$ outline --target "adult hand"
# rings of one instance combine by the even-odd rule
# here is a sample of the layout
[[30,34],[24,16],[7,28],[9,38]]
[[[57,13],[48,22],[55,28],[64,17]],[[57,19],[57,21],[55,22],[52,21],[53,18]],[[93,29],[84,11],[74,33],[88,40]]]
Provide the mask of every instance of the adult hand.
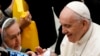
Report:
[[47,49],[43,49],[39,46],[37,47],[36,48],[36,53],[41,56],[46,50]]
[[20,19],[19,24],[19,25],[21,28],[22,29],[28,26],[31,22],[32,17],[29,11],[27,11],[27,13],[26,17]]
[[51,49],[42,49],[41,47],[37,47],[36,50],[37,56],[57,56],[57,54],[51,51],[49,50]]

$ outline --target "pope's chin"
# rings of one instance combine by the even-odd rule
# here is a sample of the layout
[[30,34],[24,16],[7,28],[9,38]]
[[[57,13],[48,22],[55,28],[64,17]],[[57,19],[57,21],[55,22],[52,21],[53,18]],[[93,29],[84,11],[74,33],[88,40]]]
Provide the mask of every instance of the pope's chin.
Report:
[[76,42],[74,38],[76,38],[71,35],[68,35],[68,40],[73,43],[75,43]]

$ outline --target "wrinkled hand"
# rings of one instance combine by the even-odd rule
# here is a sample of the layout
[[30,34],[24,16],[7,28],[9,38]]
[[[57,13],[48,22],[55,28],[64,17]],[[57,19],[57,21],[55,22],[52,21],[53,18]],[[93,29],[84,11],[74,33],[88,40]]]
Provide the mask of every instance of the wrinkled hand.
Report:
[[19,24],[21,29],[22,29],[28,26],[31,22],[32,17],[30,13],[29,12],[28,10],[27,13],[26,17],[20,19]]
[[36,53],[41,56],[46,50],[47,49],[43,49],[39,46],[37,47],[36,48]]
[[[37,47],[36,50],[37,56],[44,56],[44,53],[49,50],[45,49],[40,48],[42,47]],[[51,51],[50,54],[50,56],[57,56],[57,54]]]

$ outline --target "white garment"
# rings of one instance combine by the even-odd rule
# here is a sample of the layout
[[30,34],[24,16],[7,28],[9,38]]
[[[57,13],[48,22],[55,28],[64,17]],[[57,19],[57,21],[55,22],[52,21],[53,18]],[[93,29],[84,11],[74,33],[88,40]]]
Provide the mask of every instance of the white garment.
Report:
[[60,48],[61,46],[60,50],[61,48],[61,55],[59,56],[100,56],[100,26],[94,23],[92,23],[89,29],[85,35],[83,36],[81,40],[75,43],[73,43],[69,42],[67,36],[65,36],[62,42]]
[[63,39],[60,47],[62,48],[60,48],[61,52],[61,55],[58,56],[66,56],[67,53],[67,56],[69,56],[71,53],[68,51],[66,50],[72,50],[73,48],[73,43],[69,42],[67,36],[65,35]]
[[0,51],[2,51],[7,52],[7,51],[4,47],[0,47]]

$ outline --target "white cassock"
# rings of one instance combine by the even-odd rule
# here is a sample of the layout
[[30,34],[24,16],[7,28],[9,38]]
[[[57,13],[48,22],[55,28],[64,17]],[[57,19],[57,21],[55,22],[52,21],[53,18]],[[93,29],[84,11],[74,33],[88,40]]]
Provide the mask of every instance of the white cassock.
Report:
[[69,42],[67,36],[64,37],[60,47],[61,51],[61,54],[58,56],[100,56],[100,25],[98,25],[94,23],[92,23],[89,29],[84,36],[83,36],[81,40],[75,43]]

